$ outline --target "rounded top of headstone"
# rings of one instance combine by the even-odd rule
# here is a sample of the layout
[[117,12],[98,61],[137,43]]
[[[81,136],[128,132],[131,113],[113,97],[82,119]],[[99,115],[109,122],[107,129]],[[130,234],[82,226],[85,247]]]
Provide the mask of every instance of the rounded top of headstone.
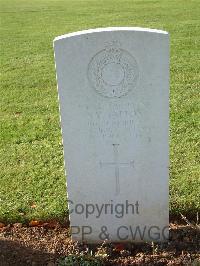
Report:
[[54,39],[54,42],[67,38],[71,37],[75,37],[81,35],[95,33],[105,32],[118,31],[128,31],[141,32],[152,33],[159,34],[168,35],[168,32],[161,30],[153,29],[138,27],[109,27],[105,28],[101,28],[91,29],[80,31],[74,32],[59,36]]

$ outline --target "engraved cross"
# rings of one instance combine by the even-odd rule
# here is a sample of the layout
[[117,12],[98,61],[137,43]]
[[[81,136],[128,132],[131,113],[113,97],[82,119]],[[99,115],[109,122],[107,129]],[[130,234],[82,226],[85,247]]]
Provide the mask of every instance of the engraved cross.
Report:
[[120,167],[130,167],[130,166],[134,167],[134,161],[130,161],[129,163],[123,162],[119,162],[119,153],[118,148],[119,144],[112,144],[113,146],[114,157],[114,161],[112,162],[100,162],[100,167],[107,166],[114,166],[115,172],[116,189],[115,190],[116,195],[118,195],[120,192],[120,179],[119,181],[120,175]]

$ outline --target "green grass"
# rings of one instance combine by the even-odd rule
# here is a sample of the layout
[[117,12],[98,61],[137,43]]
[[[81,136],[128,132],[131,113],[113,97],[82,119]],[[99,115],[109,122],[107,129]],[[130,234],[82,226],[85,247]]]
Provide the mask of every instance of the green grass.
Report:
[[[52,43],[54,37],[66,33],[91,28],[113,26],[137,26],[162,29],[170,31],[171,47],[171,69],[170,124],[171,128],[170,145],[170,214],[184,213],[193,214],[200,209],[200,201],[198,195],[200,188],[200,163],[198,155],[199,143],[200,117],[198,96],[200,91],[200,55],[199,51],[200,35],[200,22],[199,18],[200,10],[200,0],[181,1],[134,0],[70,0],[0,0],[1,20],[1,70],[2,68],[0,99],[1,134],[0,153],[0,220],[8,222],[21,221],[27,221],[33,219],[63,218],[66,214],[66,198],[64,170],[57,95]],[[35,208],[30,207],[35,204]]]

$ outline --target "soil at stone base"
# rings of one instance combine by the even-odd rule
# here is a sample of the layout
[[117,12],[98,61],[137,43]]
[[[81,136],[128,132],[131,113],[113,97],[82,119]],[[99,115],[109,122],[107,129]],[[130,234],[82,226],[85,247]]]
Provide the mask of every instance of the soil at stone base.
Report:
[[78,255],[79,254],[91,254],[95,255],[99,254],[103,265],[159,265],[200,265],[200,234],[199,230],[191,226],[172,223],[170,225],[170,239],[168,243],[162,244],[129,244],[125,245],[121,244],[116,244],[90,245],[74,243],[70,240],[69,230],[69,226],[62,226],[57,222],[52,222],[31,224],[35,226],[23,226],[22,224],[18,223],[0,228],[0,266],[44,266],[51,266],[58,265],[58,259],[62,256],[66,256],[70,254]]

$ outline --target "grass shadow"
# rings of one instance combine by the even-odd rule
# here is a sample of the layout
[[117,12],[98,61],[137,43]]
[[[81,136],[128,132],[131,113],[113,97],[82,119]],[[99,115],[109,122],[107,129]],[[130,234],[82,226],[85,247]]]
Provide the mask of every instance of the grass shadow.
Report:
[[54,254],[39,250],[23,245],[16,241],[6,240],[0,240],[0,266],[15,266],[13,265],[20,266],[42,266],[50,264],[48,265],[54,265],[57,256]]

